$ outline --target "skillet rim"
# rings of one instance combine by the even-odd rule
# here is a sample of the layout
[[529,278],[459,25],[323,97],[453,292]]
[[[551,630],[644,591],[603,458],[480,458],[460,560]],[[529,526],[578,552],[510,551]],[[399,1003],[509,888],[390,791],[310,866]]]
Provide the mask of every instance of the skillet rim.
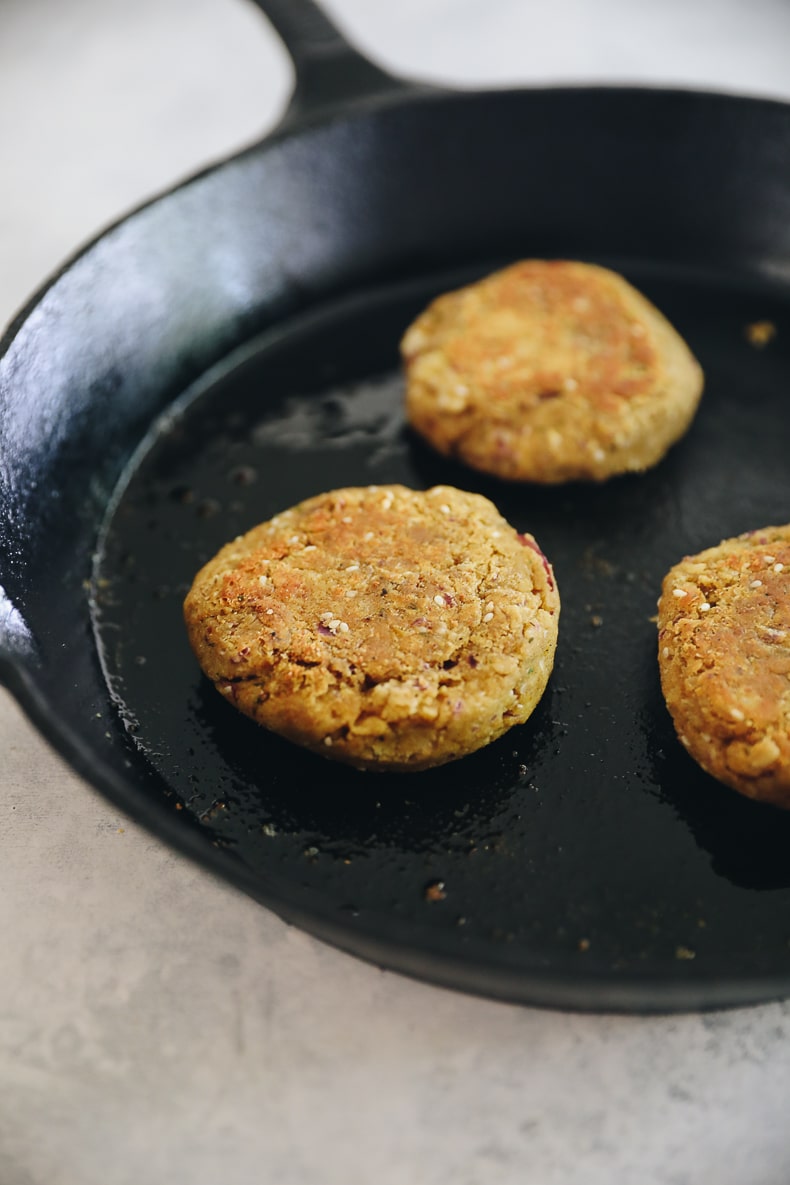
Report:
[[650,95],[667,99],[683,97],[693,101],[704,100],[755,110],[760,107],[781,112],[790,120],[790,100],[712,89],[627,83],[561,83],[538,86],[474,88],[467,89],[431,88],[404,82],[401,89],[359,97],[292,117],[287,106],[272,129],[260,138],[210,162],[164,189],[144,199],[104,225],[92,236],[74,249],[39,285],[6,324],[0,336],[0,363],[23,326],[49,291],[82,258],[110,234],[142,212],[206,177],[230,165],[312,130],[364,115],[371,111],[419,103],[472,101],[504,96],[515,97],[549,94],[565,94]]

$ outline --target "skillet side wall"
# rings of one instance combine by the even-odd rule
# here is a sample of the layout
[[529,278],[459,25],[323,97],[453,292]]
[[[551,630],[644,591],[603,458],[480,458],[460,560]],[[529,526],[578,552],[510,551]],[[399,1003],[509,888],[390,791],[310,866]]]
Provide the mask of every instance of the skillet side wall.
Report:
[[782,104],[684,92],[615,89],[557,90],[412,98],[274,138],[182,186],[111,229],[64,270],[6,342],[0,365],[0,582],[44,642],[31,591],[74,556],[75,528],[87,495],[90,530],[131,450],[156,413],[208,366],[252,333],[328,294],[439,267],[522,254],[605,255],[790,273],[790,110]]
[[[37,695],[39,725],[47,707],[53,723],[46,729],[82,772],[107,789],[108,770],[115,780],[115,797],[124,807],[198,856],[200,844],[175,839],[176,826],[156,776],[130,772],[128,747],[105,727],[109,696],[95,654],[86,589],[97,532],[121,469],[155,416],[208,366],[259,330],[338,292],[447,267],[526,255],[617,256],[790,276],[790,109],[779,104],[681,92],[582,89],[410,98],[274,138],[175,190],[114,227],[67,267],[8,336],[0,362],[0,583],[33,635],[39,660],[27,683]],[[200,837],[212,863],[238,882],[246,879]],[[0,596],[0,658],[11,627]]]

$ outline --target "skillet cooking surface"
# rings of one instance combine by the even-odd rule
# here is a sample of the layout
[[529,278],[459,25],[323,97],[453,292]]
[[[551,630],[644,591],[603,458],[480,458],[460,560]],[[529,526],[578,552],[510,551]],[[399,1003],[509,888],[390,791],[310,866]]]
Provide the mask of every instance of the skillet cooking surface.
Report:
[[[600,259],[620,270],[664,311],[688,341],[706,371],[706,394],[692,431],[656,470],[601,485],[544,489],[504,485],[433,455],[404,428],[397,344],[404,327],[429,298],[481,272],[432,275],[340,299],[272,331],[212,370],[158,423],[126,472],[107,520],[95,565],[93,618],[102,661],[134,765],[244,868],[247,882],[265,903],[351,951],[439,982],[531,1002],[587,1007],[670,1008],[735,1003],[783,993],[790,985],[790,815],[753,805],[701,773],[677,741],[659,689],[653,616],[662,575],[678,558],[741,531],[790,519],[788,293],[753,279]],[[530,721],[477,755],[438,770],[406,776],[374,776],[323,761],[268,734],[228,706],[202,676],[187,644],[181,617],[182,599],[198,567],[229,539],[306,496],[338,486],[389,482],[421,487],[443,482],[487,494],[517,529],[533,531],[554,564],[563,601],[556,666],[546,694]],[[762,351],[747,343],[744,326],[759,319],[776,322],[778,336]],[[426,886],[443,881],[444,900],[426,900]]]

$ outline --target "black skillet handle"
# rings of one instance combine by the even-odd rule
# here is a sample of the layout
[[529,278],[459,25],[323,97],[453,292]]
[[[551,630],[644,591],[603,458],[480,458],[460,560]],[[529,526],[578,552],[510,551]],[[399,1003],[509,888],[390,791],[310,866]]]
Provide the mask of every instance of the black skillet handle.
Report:
[[281,38],[293,62],[296,76],[294,90],[283,122],[292,123],[310,115],[338,107],[345,107],[389,94],[402,94],[410,91],[423,93],[434,88],[424,84],[413,83],[390,74],[376,65],[354,48],[313,0],[253,0],[263,11]]

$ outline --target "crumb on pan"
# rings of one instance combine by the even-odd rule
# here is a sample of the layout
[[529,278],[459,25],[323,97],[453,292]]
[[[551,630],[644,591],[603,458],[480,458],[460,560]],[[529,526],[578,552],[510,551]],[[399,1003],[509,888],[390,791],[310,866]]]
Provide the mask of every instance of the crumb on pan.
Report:
[[748,324],[745,329],[745,335],[749,343],[756,348],[764,348],[776,335],[776,325],[772,322],[767,320],[763,320]]

